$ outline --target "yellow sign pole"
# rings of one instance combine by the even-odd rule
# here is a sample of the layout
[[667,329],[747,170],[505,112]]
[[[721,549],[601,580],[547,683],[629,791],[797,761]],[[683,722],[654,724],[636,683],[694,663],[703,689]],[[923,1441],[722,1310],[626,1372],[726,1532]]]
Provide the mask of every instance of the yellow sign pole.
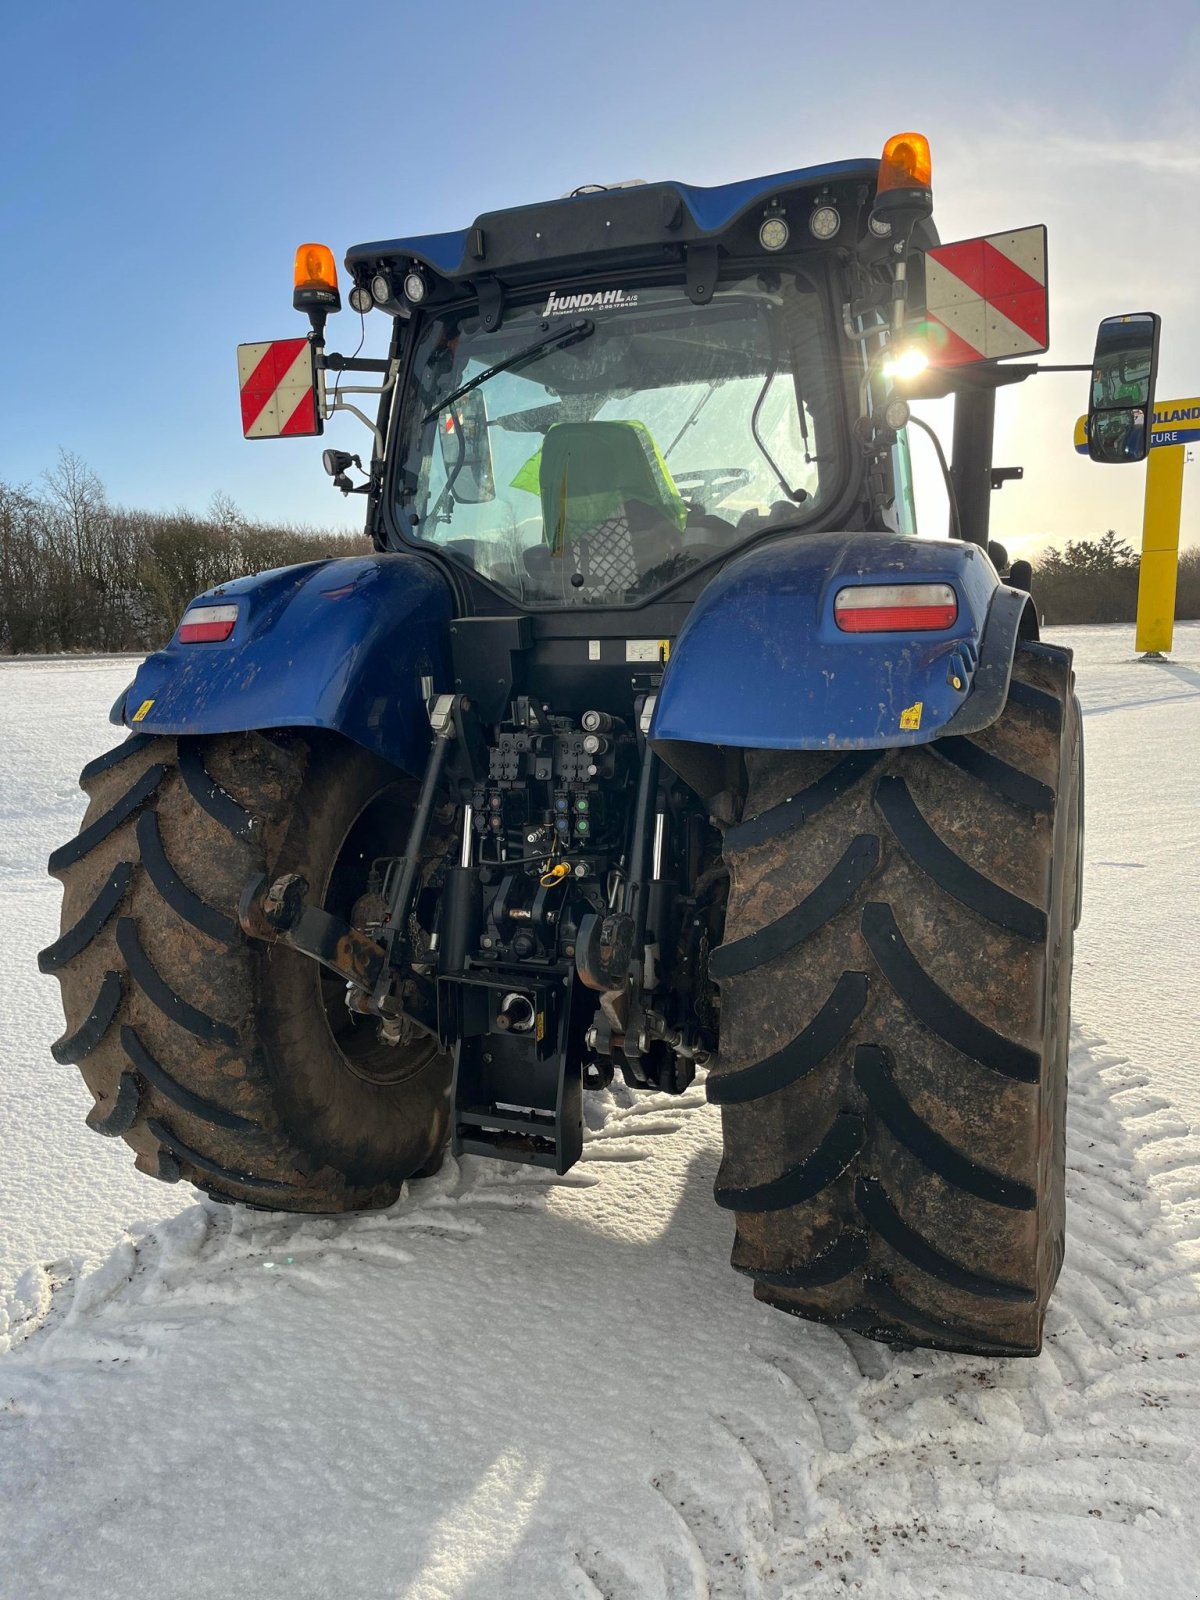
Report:
[[1135,648],[1140,652],[1159,654],[1171,650],[1173,636],[1185,449],[1182,443],[1150,449],[1147,459],[1142,548],[1139,577]]
[[[1200,396],[1187,399],[1155,402],[1148,449],[1137,612],[1136,650],[1149,654],[1160,654],[1172,648],[1185,452],[1185,445],[1200,441]],[[1088,454],[1086,417],[1077,419],[1073,440],[1077,453]]]

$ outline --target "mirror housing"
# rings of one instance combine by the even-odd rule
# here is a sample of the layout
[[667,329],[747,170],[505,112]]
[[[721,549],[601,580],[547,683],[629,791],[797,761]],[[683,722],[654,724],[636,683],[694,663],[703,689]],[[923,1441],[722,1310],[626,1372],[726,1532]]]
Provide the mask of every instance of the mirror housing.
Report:
[[1099,325],[1093,359],[1087,419],[1088,452],[1091,460],[1106,464],[1123,464],[1144,461],[1150,444],[1161,318],[1152,312],[1106,317]]
[[485,397],[479,388],[461,396],[436,423],[443,461],[447,475],[447,485],[455,500],[471,505],[495,499],[495,481],[488,429],[489,425]]

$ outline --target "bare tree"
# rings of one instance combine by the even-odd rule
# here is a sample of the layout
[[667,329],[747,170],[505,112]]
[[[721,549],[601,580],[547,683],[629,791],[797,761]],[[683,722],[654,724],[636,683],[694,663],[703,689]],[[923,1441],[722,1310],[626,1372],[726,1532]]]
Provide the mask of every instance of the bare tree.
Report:
[[41,492],[0,483],[0,650],[15,652],[140,649],[164,644],[191,598],[223,581],[266,568],[333,556],[369,553],[366,538],[250,521],[227,494],[216,492],[204,517],[184,509],[162,515],[112,506],[98,477],[77,454],[62,451],[55,466],[43,476]]

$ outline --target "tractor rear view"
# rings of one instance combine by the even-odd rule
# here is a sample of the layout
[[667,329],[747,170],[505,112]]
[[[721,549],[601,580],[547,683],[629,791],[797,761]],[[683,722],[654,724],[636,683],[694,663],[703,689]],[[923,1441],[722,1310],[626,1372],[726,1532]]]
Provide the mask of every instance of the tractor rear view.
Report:
[[[297,252],[295,299],[312,335],[238,350],[246,436],[312,436],[340,408],[367,424],[370,455],[324,452],[337,487],[363,496],[376,554],[243,577],[200,595],[113,710],[130,737],[82,772],[90,803],[80,834],[49,862],[64,886],[63,935],[40,959],[61,981],[68,1026],[53,1053],[78,1065],[94,1097],[90,1126],[126,1140],[143,1172],[258,1208],[327,1213],[384,1206],[451,1151],[567,1170],[582,1152],[583,1095],[621,1078],[631,1089],[680,1094],[703,1066],[725,1137],[715,1199],[734,1219],[733,1264],[773,1306],[885,1339],[993,1354],[1036,1354],[1064,1243],[1064,1128],[1072,940],[1079,909],[1083,758],[1069,652],[1041,642],[1028,590],[999,576],[987,543],[994,391],[1037,370],[1012,358],[1046,348],[1044,229],[938,246],[925,140],[902,134],[874,161],[845,161],[706,190],[669,183],[620,186],[483,216],[463,232],[369,242],[348,252],[352,307],[391,320],[386,358],[347,358],[325,351],[325,319],[341,306],[332,254],[315,244]],[[955,396],[954,456],[946,471],[955,538],[917,539],[907,432],[911,398]],[[1095,424],[1105,460],[1136,459],[1152,394],[1157,318],[1116,319],[1108,349],[1143,386]]]

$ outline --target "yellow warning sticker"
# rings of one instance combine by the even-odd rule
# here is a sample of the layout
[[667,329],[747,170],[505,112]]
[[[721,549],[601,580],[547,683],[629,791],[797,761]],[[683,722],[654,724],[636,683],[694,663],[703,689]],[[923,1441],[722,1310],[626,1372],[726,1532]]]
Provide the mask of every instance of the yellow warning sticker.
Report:
[[660,656],[661,660],[664,664],[669,661],[671,641],[668,639],[661,639],[659,643]]
[[131,719],[134,724],[144,719],[151,709],[154,703],[154,699],[146,699],[139,707]]
[[535,1038],[538,1043],[543,1041],[545,1034],[545,1015],[544,1011],[539,1011],[536,1017]]
[[900,730],[905,731],[920,730],[923,710],[923,702],[919,701],[901,711],[899,722]]

